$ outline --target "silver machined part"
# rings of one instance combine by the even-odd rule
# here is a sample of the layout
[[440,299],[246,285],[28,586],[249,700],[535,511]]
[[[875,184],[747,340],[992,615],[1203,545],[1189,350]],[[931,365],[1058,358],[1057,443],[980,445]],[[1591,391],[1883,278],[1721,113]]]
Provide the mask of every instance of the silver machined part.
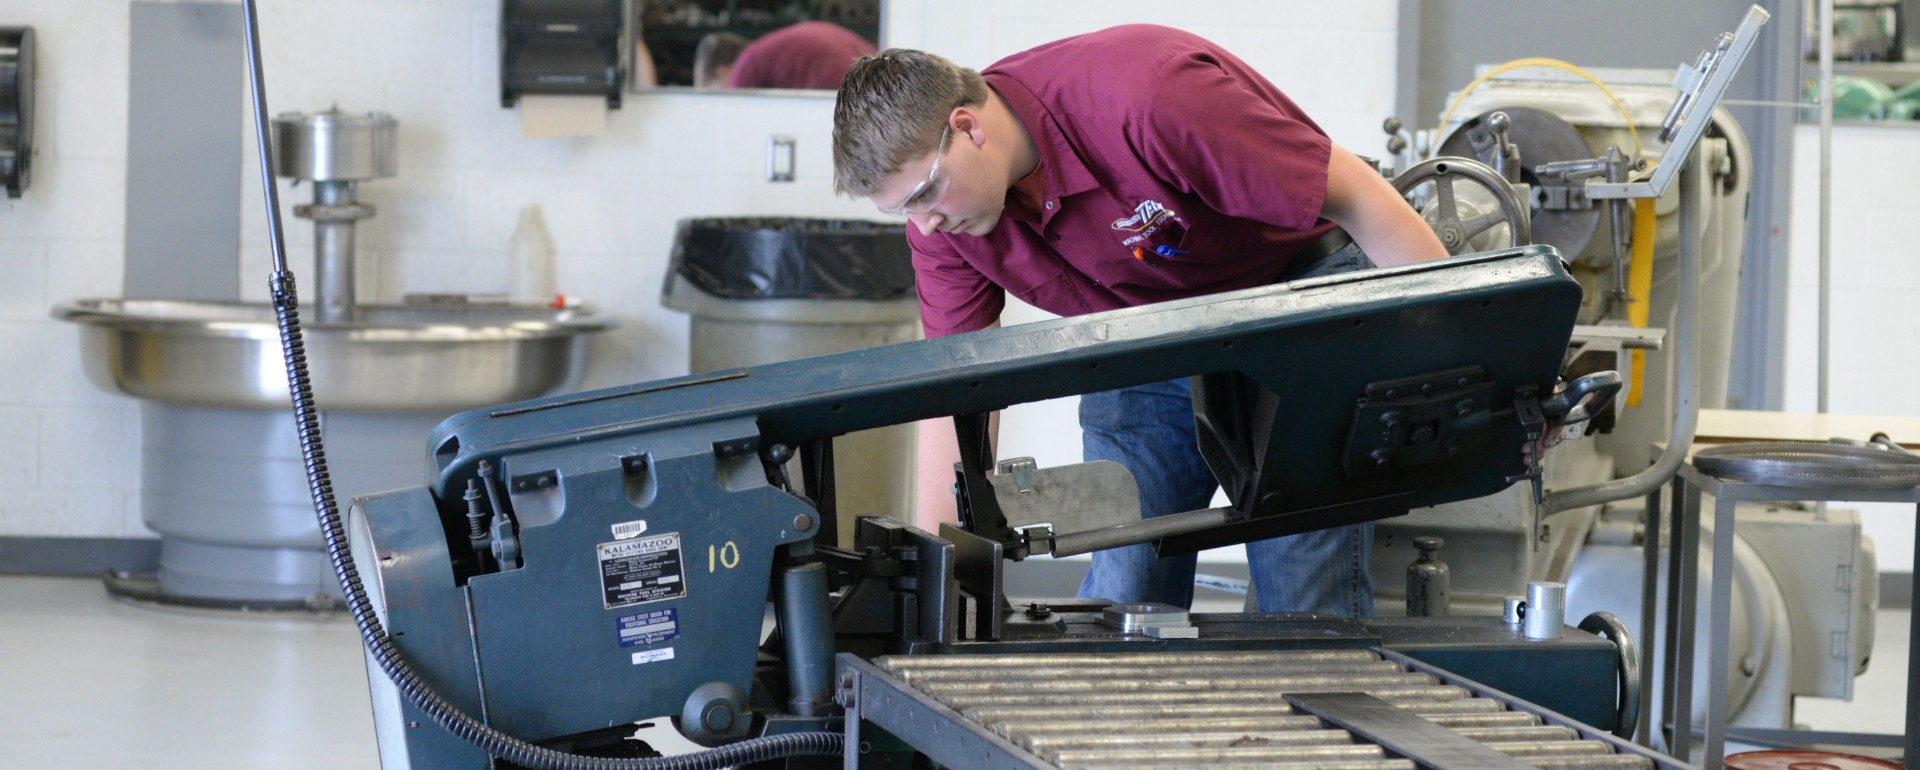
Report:
[[1145,626],[1143,630],[1145,635],[1150,638],[1169,639],[1196,639],[1200,637],[1199,628],[1188,623],[1179,624],[1152,624]]
[[1182,625],[1188,623],[1189,611],[1171,605],[1152,603],[1108,605],[1102,612],[1100,623],[1120,630],[1124,633],[1144,633],[1149,625]]
[[395,176],[397,172],[397,122],[388,114],[376,112],[357,114],[343,112],[335,107],[326,111],[312,114],[284,113],[272,119],[274,171],[277,176],[309,181],[358,181]]
[[1528,584],[1525,616],[1522,623],[1524,635],[1532,639],[1557,639],[1563,634],[1565,622],[1566,584],[1553,582],[1533,582]]
[[1503,621],[1509,625],[1521,625],[1524,620],[1524,614],[1525,598],[1518,596],[1505,597],[1503,604]]

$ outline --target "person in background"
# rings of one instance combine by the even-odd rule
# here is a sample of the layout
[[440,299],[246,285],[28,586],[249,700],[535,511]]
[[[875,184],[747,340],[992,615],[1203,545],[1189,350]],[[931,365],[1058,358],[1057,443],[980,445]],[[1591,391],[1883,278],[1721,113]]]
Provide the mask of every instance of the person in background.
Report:
[[750,42],[746,37],[730,32],[717,32],[704,35],[696,46],[694,58],[693,87],[701,89],[717,89],[726,87],[727,80],[735,63]]
[[[1418,215],[1371,166],[1338,145],[1274,85],[1232,54],[1190,32],[1135,24],[1068,38],[1007,57],[979,73],[925,52],[895,48],[858,60],[841,84],[834,113],[835,190],[871,200],[885,213],[907,217],[925,333],[929,338],[996,327],[1008,292],[1041,309],[1069,316],[1173,300],[1324,274],[1443,257],[1446,250]],[[1085,459],[1119,461],[1139,484],[1144,517],[1206,508],[1217,485],[1197,451],[1189,385],[1184,379],[1086,395],[1079,401]],[[1249,562],[1261,611],[1310,611],[1345,616],[1371,616],[1370,523],[1248,543]],[[1155,560],[1149,545],[1098,552],[1079,594],[1122,602],[1192,603],[1194,555]],[[920,426],[917,525],[929,531],[954,518],[951,467],[958,457],[951,420],[934,420]]]
[[875,53],[875,45],[846,28],[824,21],[807,21],[781,28],[752,41],[739,54],[725,80],[727,88],[762,88],[831,90],[839,88],[842,79],[857,58]]

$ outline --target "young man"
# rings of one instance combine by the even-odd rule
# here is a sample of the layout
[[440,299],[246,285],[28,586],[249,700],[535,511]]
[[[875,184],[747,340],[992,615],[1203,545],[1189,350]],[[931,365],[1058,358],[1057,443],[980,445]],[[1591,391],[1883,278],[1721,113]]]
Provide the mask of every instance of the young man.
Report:
[[[1446,256],[1426,224],[1372,168],[1331,141],[1296,105],[1242,61],[1198,36],[1164,27],[1135,24],[1069,38],[1008,57],[979,74],[925,52],[892,49],[858,61],[842,83],[835,110],[835,184],[839,192],[871,199],[883,212],[907,217],[926,336],[934,337],[996,326],[1006,291],[1041,309],[1068,316],[1246,288],[1312,275]],[[1181,380],[1082,396],[1080,409],[1085,459],[1118,461],[1134,475],[1146,517],[1206,508],[1217,485],[1197,453],[1188,383]],[[1373,611],[1367,565],[1372,525],[1359,525],[1248,544],[1249,560],[1261,609],[1366,616]],[[1080,594],[1123,602],[1191,603],[1193,556],[1155,560],[1148,545],[1097,553]],[[921,424],[919,524],[931,529],[930,513],[952,520],[951,467],[958,454],[948,420]]]

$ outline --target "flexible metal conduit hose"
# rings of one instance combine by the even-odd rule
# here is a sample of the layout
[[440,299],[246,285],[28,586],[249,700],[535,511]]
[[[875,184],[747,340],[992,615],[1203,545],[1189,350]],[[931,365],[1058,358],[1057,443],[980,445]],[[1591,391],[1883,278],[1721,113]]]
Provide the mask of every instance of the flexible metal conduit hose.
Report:
[[1671,479],[1688,454],[1698,424],[1698,299],[1700,276],[1699,235],[1696,231],[1702,208],[1703,186],[1697,176],[1703,172],[1701,161],[1705,149],[1696,149],[1679,173],[1680,204],[1679,208],[1680,260],[1675,337],[1675,417],[1667,447],[1652,466],[1632,476],[1585,487],[1550,492],[1541,505],[1541,518],[1565,511],[1646,495]]
[[344,592],[349,609],[369,653],[407,699],[439,725],[491,755],[525,767],[558,770],[712,770],[797,755],[841,755],[844,736],[828,732],[793,733],[748,740],[712,750],[665,758],[625,759],[587,757],[546,749],[514,738],[476,721],[429,688],[409,666],[384,630],[350,559],[348,542],[328,474],[298,316],[294,275],[287,269],[267,125],[267,113],[258,40],[256,0],[243,0],[247,49],[260,164],[274,270],[268,281],[283,347],[289,385],[310,490],[330,561]]

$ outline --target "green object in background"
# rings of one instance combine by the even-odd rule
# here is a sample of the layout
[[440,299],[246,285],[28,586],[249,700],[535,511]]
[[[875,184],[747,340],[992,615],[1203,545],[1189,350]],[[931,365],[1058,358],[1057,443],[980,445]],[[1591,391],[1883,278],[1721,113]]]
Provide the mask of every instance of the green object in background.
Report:
[[1893,91],[1886,108],[1886,116],[1888,120],[1909,120],[1920,119],[1920,80]]
[[[1835,119],[1849,120],[1878,119],[1885,118],[1888,104],[1894,97],[1894,92],[1882,83],[1872,79],[1843,75],[1833,77],[1833,115]],[[1810,104],[1815,101],[1814,89],[1818,87],[1816,83],[1810,86],[1806,100]]]

